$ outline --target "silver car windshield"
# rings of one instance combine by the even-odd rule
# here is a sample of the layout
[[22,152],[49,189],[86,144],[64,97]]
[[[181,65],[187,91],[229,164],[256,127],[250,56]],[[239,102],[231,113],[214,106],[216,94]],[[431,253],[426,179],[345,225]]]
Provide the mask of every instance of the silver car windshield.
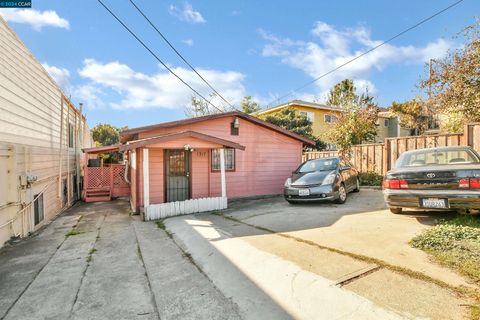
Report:
[[480,163],[480,161],[476,154],[469,149],[459,149],[445,150],[429,149],[427,150],[421,150],[413,152],[404,153],[396,162],[396,168],[423,166],[455,165],[478,163]]
[[326,158],[324,159],[320,159],[312,160],[305,162],[302,166],[301,165],[297,171],[297,172],[302,173],[312,172],[317,171],[330,171],[336,169],[338,165],[339,161],[338,159],[334,158]]

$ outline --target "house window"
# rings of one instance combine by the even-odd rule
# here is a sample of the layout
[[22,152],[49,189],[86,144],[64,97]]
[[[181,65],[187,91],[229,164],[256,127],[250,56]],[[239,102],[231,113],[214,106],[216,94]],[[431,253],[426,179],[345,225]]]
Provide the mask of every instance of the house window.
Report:
[[68,139],[68,146],[69,148],[73,148],[74,146],[74,128],[72,124],[70,122],[68,125],[68,130],[69,134]]
[[328,151],[335,151],[337,150],[336,145],[337,144],[330,143],[326,143],[325,150]]
[[337,118],[333,115],[329,114],[326,114],[324,117],[325,124],[326,123],[331,124],[336,122]]
[[384,119],[384,127],[389,127],[389,119]]
[[231,124],[231,135],[235,135],[238,136],[239,134],[239,128],[235,126],[235,124],[233,121]]
[[314,116],[315,116],[314,112],[300,111],[300,114],[305,116],[306,117],[313,123],[314,121]]
[[43,192],[42,194],[38,194],[34,196],[35,201],[34,202],[33,204],[34,208],[34,224],[36,225],[43,221],[44,217],[44,213],[43,196]]
[[[229,149],[224,149],[225,159],[225,170],[228,171],[234,171],[235,169],[235,149],[227,148]],[[212,154],[211,167],[212,171],[220,171],[220,149],[214,149],[212,150]]]

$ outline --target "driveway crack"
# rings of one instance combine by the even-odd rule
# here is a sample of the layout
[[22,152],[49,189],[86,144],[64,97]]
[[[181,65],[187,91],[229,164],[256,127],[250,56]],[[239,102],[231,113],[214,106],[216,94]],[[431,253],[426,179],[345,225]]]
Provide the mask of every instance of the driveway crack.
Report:
[[153,291],[151,282],[143,257],[140,245],[138,238],[137,231],[134,223],[133,225],[132,223],[135,236],[137,247],[138,255],[144,270],[144,274],[147,281],[148,287],[150,292],[151,302],[154,308],[154,309],[157,319],[161,319],[158,307],[156,300],[155,294]]
[[73,311],[78,299],[87,272],[91,262],[91,256],[94,251],[96,245],[100,236],[101,227],[102,227],[105,220],[108,214],[105,214],[98,227],[97,228],[97,235],[89,252],[87,259],[87,263],[83,271],[79,286],[77,291],[69,313],[69,320],[73,315]]
[[373,266],[375,267],[370,267],[363,270],[359,270],[359,272],[356,272],[352,273],[347,277],[336,282],[335,286],[341,287],[352,282],[371,274],[381,269],[381,266]]

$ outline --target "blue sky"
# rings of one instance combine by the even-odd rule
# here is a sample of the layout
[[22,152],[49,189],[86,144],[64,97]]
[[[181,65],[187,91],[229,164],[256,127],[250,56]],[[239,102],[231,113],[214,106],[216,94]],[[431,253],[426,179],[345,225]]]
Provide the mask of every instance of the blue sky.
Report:
[[[396,1],[173,1],[135,0],[137,3],[177,48],[221,94],[237,105],[244,95],[251,95],[264,106],[286,93],[417,22],[452,3],[444,0]],[[95,0],[73,1],[34,0],[32,10],[1,9],[0,13],[76,104],[83,101],[90,126],[102,123],[133,127],[183,118],[192,93],[162,67]],[[414,97],[421,92],[415,87],[424,72],[424,63],[431,58],[441,57],[448,50],[462,45],[462,38],[452,39],[465,26],[474,23],[474,14],[480,12],[480,1],[465,0],[459,5],[339,71],[283,100],[298,99],[324,101],[325,94],[332,85],[346,77],[355,79],[358,88],[367,88],[374,95],[381,106],[388,106],[393,100],[400,101]],[[127,0],[105,0],[106,4],[116,13],[178,74],[207,97],[209,90],[167,46]],[[214,98],[213,102],[219,105],[220,101]]]

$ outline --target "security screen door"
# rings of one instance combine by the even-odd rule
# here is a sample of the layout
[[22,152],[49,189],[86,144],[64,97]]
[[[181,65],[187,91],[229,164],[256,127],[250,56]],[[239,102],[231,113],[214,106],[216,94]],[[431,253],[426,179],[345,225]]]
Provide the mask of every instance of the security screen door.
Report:
[[177,150],[165,150],[166,172],[166,202],[182,201],[190,199],[190,152],[182,149]]

